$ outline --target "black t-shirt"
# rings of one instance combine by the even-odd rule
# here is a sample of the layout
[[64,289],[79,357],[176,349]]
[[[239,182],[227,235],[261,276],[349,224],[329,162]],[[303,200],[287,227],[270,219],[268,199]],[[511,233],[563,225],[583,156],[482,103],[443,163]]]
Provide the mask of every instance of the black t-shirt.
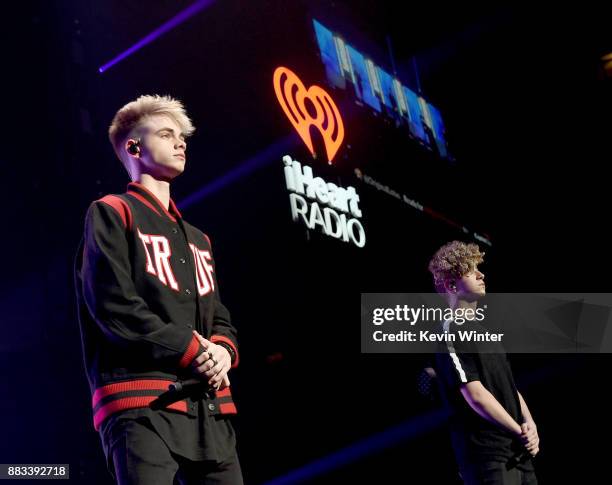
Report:
[[154,410],[149,407],[130,409],[114,414],[102,423],[100,430],[100,434],[103,447],[107,460],[107,465],[112,474],[112,451],[118,439],[122,438],[126,424],[133,420],[145,420],[148,426],[158,434],[172,453],[194,461],[213,461],[217,463],[228,461],[236,452],[236,441],[235,432],[228,416],[220,414],[214,415],[212,407],[219,405],[215,400],[204,395],[201,399],[189,397],[189,401],[195,412],[195,416],[187,415],[164,409]]
[[458,331],[475,330],[483,333],[487,330],[476,322],[467,322],[461,326],[451,321],[445,321],[440,328],[440,332],[455,335],[455,340],[441,343],[435,359],[435,366],[442,398],[451,411],[451,436],[458,462],[493,461],[507,462],[514,459],[524,461],[528,459],[528,454],[519,439],[508,431],[486,420],[470,407],[460,391],[461,385],[478,380],[497,400],[517,423],[522,424],[524,420],[522,415],[518,393],[507,356],[501,343],[487,342],[461,341]]

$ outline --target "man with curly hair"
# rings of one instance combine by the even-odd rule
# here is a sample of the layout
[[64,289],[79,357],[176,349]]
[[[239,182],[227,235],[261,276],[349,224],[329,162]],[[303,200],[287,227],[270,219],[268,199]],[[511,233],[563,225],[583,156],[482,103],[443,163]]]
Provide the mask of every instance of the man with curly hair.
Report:
[[[475,342],[463,342],[457,337],[455,340],[447,339],[442,350],[436,354],[436,369],[442,398],[451,411],[451,438],[461,476],[465,484],[533,485],[538,484],[531,459],[539,453],[539,438],[536,425],[524,399],[517,389],[507,357],[501,344],[495,343],[492,348],[490,342],[485,353],[482,344]],[[478,302],[486,293],[484,275],[477,266],[483,262],[484,254],[476,244],[453,241],[439,248],[429,263],[429,270],[433,275],[436,291],[444,296],[450,308],[476,311]],[[442,332],[455,333],[458,325],[451,319],[443,323]],[[485,332],[485,328],[474,321],[469,321],[470,329]]]

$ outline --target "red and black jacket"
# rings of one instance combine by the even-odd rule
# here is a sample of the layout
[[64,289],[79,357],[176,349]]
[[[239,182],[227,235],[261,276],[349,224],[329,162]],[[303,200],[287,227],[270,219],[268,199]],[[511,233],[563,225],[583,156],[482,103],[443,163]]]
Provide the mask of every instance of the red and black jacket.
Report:
[[[220,301],[210,240],[204,233],[184,221],[171,199],[168,211],[157,198],[141,184],[131,182],[125,194],[106,196],[92,203],[87,211],[84,236],[75,261],[75,282],[84,360],[92,395],[95,429],[109,416],[122,410],[148,406],[176,380],[193,377],[189,369],[192,361],[203,349],[193,334],[194,328],[206,338],[227,348],[232,356],[232,368],[239,364],[236,332],[228,311]],[[229,388],[217,393],[218,413],[231,414],[236,412]],[[191,412],[185,399],[168,405],[166,409],[187,414]]]

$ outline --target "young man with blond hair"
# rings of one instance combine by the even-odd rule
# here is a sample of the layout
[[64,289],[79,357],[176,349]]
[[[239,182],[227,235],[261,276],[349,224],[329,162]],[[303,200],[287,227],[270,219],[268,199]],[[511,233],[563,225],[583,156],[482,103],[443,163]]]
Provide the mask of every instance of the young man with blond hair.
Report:
[[[539,451],[539,440],[537,428],[525,401],[517,389],[507,357],[501,344],[487,344],[487,353],[483,346],[474,342],[466,343],[456,339],[447,339],[443,349],[436,354],[436,369],[442,397],[451,412],[451,437],[461,476],[466,485],[536,485],[537,481],[531,460]],[[453,241],[441,247],[435,254],[428,265],[433,277],[436,291],[444,296],[449,307],[454,311],[460,309],[475,314],[479,300],[486,294],[484,275],[477,266],[483,262],[484,254],[476,244]],[[451,319],[444,322],[441,331],[455,334],[458,324]],[[485,331],[484,327],[473,321],[464,323],[470,326],[470,330]]]
[[120,484],[171,485],[176,478],[181,483],[242,484],[242,476],[236,450],[235,432],[227,416],[237,413],[229,388],[228,371],[238,365],[238,348],[235,329],[225,306],[221,303],[210,241],[207,235],[185,221],[170,196],[170,184],[185,170],[187,138],[195,130],[181,102],[168,96],[142,96],[120,108],[109,127],[109,137],[115,151],[132,179],[125,193],[105,196],[91,204],[86,215],[84,237],[75,261],[75,280],[84,359],[92,395],[94,428],[99,432],[110,472]]

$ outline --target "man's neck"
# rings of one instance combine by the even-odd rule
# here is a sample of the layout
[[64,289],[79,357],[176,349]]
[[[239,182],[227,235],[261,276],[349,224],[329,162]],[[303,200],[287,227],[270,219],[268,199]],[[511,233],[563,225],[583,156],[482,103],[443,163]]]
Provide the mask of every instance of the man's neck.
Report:
[[142,174],[136,181],[144,186],[158,198],[166,209],[167,211],[169,207],[170,193],[170,186],[169,182],[158,180],[154,178],[148,174]]
[[475,311],[477,307],[478,303],[476,300],[472,301],[468,301],[460,299],[456,299],[456,300],[449,302],[449,306],[453,311],[460,308],[465,308],[465,309],[469,308]]

